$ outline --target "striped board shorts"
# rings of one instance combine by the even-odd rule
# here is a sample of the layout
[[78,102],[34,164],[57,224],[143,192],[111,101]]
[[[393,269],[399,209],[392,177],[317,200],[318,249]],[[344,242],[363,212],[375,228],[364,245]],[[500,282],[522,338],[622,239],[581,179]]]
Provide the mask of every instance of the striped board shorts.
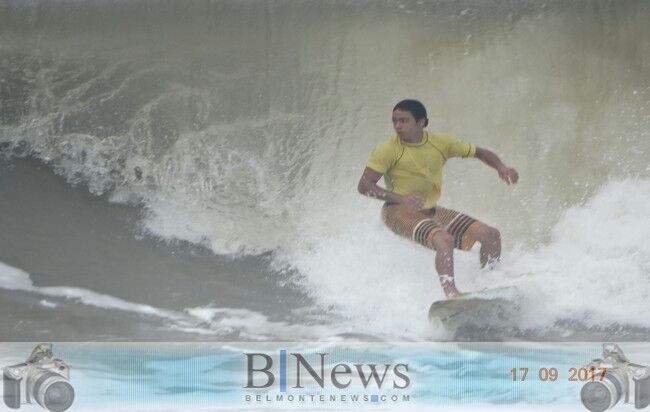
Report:
[[401,236],[406,237],[428,248],[435,249],[433,245],[433,237],[439,230],[446,230],[454,239],[455,248],[466,251],[470,250],[476,241],[472,235],[483,223],[469,216],[454,210],[444,208],[439,206],[429,209],[418,210],[399,204],[387,204],[382,207],[382,218],[384,222],[392,231]]

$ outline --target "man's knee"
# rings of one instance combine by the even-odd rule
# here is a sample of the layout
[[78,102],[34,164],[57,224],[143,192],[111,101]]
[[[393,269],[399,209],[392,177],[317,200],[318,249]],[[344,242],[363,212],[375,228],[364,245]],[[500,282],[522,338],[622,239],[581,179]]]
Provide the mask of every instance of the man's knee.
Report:
[[454,244],[454,240],[453,236],[448,233],[447,231],[443,230],[439,230],[434,234],[432,238],[432,242],[433,246],[436,251],[446,251],[448,252],[453,250]]
[[499,230],[495,228],[486,225],[482,225],[474,232],[474,238],[478,241],[482,243],[495,243],[501,241],[501,236]]

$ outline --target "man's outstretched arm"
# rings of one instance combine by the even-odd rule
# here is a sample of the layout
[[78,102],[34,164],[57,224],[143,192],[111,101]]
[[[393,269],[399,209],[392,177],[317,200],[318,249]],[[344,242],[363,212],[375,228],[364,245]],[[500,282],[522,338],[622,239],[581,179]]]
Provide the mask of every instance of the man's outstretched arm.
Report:
[[395,203],[405,204],[406,205],[416,209],[421,209],[424,204],[424,200],[416,196],[403,196],[379,187],[377,184],[379,180],[383,175],[380,173],[368,167],[366,167],[359,181],[358,186],[359,193],[371,197]]
[[479,159],[489,166],[498,171],[499,177],[503,180],[508,184],[516,184],[519,177],[517,171],[513,168],[511,168],[502,163],[498,156],[493,152],[489,150],[477,147],[476,150],[475,157]]

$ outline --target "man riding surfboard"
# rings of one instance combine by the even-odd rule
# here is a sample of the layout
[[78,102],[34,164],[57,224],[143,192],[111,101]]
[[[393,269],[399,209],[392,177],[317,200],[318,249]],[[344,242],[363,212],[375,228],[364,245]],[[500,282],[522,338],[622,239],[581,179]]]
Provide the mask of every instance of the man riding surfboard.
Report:
[[[498,230],[462,213],[436,205],[441,193],[442,169],[448,159],[454,157],[476,157],[497,171],[500,178],[508,184],[515,184],[518,180],[518,171],[503,164],[497,155],[491,151],[464,142],[450,135],[430,132],[424,129],[428,124],[426,109],[422,103],[416,100],[403,100],[394,107],[392,115],[393,126],[397,135],[375,147],[358,184],[358,191],[362,194],[385,201],[382,211],[383,222],[396,234],[409,238],[436,251],[435,265],[445,294],[450,299],[464,294],[456,288],[454,280],[453,249],[470,250],[475,242],[480,242],[480,262],[483,267],[491,262],[499,260],[501,251],[501,238]],[[383,175],[386,189],[376,185]]]

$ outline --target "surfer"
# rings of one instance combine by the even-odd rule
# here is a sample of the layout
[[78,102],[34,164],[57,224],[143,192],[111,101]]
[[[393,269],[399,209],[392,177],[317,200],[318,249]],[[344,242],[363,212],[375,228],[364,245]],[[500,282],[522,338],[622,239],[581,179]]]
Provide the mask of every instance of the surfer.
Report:
[[[428,124],[426,109],[422,103],[416,100],[403,100],[394,107],[392,114],[393,127],[397,135],[374,148],[358,184],[358,191],[362,194],[385,201],[382,210],[382,220],[396,234],[409,238],[436,252],[435,265],[445,295],[449,298],[463,295],[454,284],[453,248],[469,251],[475,242],[480,242],[480,262],[482,267],[499,260],[501,251],[501,238],[498,230],[465,214],[436,205],[441,193],[442,168],[448,159],[454,157],[475,157],[496,170],[500,178],[508,184],[515,184],[518,180],[518,171],[503,164],[497,155],[489,150],[466,143],[450,135],[430,132],[424,129]],[[383,175],[386,190],[376,184]]]

